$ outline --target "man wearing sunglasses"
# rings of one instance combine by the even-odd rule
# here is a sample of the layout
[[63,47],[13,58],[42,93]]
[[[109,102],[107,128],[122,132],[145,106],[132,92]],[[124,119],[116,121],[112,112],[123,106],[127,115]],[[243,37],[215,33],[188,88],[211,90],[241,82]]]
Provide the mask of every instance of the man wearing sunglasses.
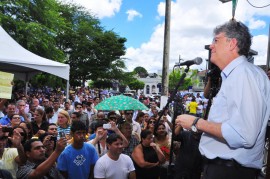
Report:
[[124,112],[125,120],[131,124],[132,124],[132,131],[133,135],[135,133],[140,136],[141,131],[141,127],[139,123],[135,121],[132,120],[133,116],[133,112],[135,111],[131,110],[125,110]]

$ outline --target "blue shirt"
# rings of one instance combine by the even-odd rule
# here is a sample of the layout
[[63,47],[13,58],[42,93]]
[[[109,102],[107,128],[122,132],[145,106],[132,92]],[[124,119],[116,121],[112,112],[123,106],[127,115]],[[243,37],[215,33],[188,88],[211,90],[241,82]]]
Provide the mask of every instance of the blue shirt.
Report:
[[[10,125],[11,121],[10,119],[6,114],[4,117],[0,119],[0,124],[3,125]],[[20,117],[21,121],[24,121],[24,119],[21,115]]]
[[90,166],[93,165],[93,167],[98,159],[98,156],[96,151],[93,145],[86,143],[84,143],[83,147],[80,149],[74,149],[72,145],[67,146],[58,158],[57,167],[58,170],[68,172],[68,178],[71,179],[86,179],[89,177],[90,171]]
[[209,159],[213,159],[217,157],[224,159],[234,159],[239,163],[247,167],[258,168],[262,168],[264,142],[267,124],[270,114],[270,82],[265,73],[262,69],[248,62],[244,56],[240,56],[225,67],[221,73],[222,79],[222,84],[220,90],[217,95],[213,100],[213,104],[209,113],[208,121],[216,123],[221,123],[221,129],[222,135],[226,142],[218,140],[217,138],[205,133],[202,135],[199,147],[201,154],[205,156]]

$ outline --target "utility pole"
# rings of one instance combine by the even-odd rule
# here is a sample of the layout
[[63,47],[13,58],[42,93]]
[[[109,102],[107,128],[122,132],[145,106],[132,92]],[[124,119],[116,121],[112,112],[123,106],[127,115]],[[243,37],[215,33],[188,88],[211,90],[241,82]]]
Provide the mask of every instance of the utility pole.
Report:
[[170,43],[170,25],[171,7],[171,0],[166,0],[165,17],[164,37],[164,42],[163,59],[162,77],[162,91],[161,95],[164,96],[168,96],[169,76],[169,61]]

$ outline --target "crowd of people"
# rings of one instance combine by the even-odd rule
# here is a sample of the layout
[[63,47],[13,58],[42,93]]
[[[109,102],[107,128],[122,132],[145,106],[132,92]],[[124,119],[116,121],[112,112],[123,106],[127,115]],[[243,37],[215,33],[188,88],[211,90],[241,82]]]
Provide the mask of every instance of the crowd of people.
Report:
[[64,94],[58,91],[45,92],[39,91],[26,95],[22,93],[15,93],[12,100],[0,99],[0,178],[16,178],[20,179],[33,178],[60,178],[132,179],[160,179],[167,178],[169,161],[173,158],[174,168],[171,178],[178,179],[200,179],[203,175],[204,179],[228,178],[246,178],[255,179],[262,164],[263,150],[266,128],[270,113],[270,88],[269,81],[263,71],[247,62],[244,56],[249,45],[242,47],[243,43],[249,43],[250,34],[245,26],[233,20],[215,29],[215,38],[211,47],[213,52],[210,60],[222,70],[222,84],[219,92],[214,100],[207,120],[203,120],[208,101],[197,94],[183,94],[182,98],[185,109],[185,114],[179,115],[174,124],[169,109],[160,109],[157,102],[146,97],[138,97],[150,110],[99,111],[94,108],[103,100],[110,97],[110,95],[97,95],[87,88],[81,88],[77,91],[71,91],[69,99],[65,99]]
[[[158,124],[157,122],[162,112],[156,101],[146,97],[138,97],[144,104],[150,107],[149,110],[102,111],[96,110],[95,106],[105,99],[110,97],[109,95],[105,97],[101,98],[90,93],[88,87],[83,90],[80,87],[80,92],[70,93],[70,100],[66,100],[64,95],[52,92],[48,95],[41,92],[33,93],[26,95],[22,93],[16,93],[16,97],[12,100],[1,99],[0,104],[1,113],[0,126],[1,158],[0,169],[2,169],[2,174],[9,172],[13,178],[29,178],[33,177],[42,178],[74,178],[78,177],[85,178],[127,178],[152,178],[167,178],[167,168],[169,163],[172,132],[172,127],[170,111],[166,109]],[[194,96],[187,94],[182,97],[186,101],[190,101]],[[177,149],[173,154],[173,159],[177,158]],[[116,169],[112,167],[117,165],[124,166]],[[198,95],[196,99],[200,102],[202,98]],[[175,148],[179,148],[179,144]]]

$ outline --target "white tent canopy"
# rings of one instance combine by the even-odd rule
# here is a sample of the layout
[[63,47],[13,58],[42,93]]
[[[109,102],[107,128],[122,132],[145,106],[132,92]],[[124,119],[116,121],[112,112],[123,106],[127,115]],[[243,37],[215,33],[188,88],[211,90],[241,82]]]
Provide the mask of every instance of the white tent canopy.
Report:
[[[68,64],[64,64],[41,57],[29,51],[24,48],[19,44],[0,26],[0,71],[10,72],[14,74],[16,79],[27,81],[34,75],[40,72],[40,71],[55,75],[66,80],[67,80],[67,85],[69,81],[69,72],[70,68]],[[68,90],[68,85],[66,89]]]

